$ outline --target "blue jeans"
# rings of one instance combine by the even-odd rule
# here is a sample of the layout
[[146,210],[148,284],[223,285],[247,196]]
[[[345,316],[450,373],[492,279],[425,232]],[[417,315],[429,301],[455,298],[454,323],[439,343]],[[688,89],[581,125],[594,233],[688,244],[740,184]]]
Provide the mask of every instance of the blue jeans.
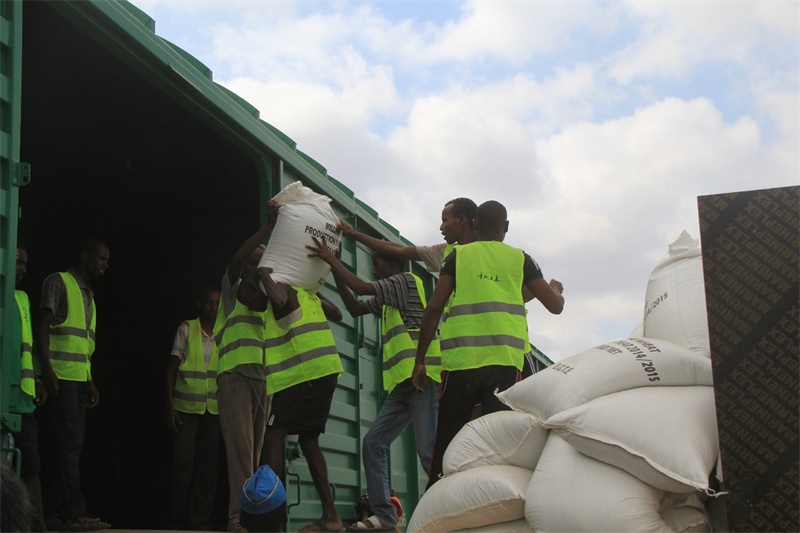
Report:
[[417,392],[409,378],[398,385],[391,391],[372,426],[364,436],[362,453],[371,512],[386,526],[396,525],[397,519],[390,497],[390,488],[388,466],[388,452],[392,443],[411,422],[413,426],[417,453],[425,472],[429,471],[434,446],[438,412],[438,383],[428,378],[424,393]]

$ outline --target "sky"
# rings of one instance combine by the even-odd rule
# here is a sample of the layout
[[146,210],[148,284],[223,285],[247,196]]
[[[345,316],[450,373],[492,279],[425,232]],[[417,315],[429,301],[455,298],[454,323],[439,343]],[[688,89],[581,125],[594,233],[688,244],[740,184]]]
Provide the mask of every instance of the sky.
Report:
[[214,79],[258,108],[262,119],[278,128],[410,241],[421,246],[442,242],[439,227],[442,207],[449,199],[497,200],[508,208],[510,226],[505,242],[528,252],[540,265],[546,278],[562,281],[566,303],[562,315],[551,315],[536,301],[527,304],[531,342],[554,361],[627,336],[641,323],[649,274],[684,230],[699,240],[697,196],[800,185],[799,1],[375,1],[290,1],[133,0],[134,4],[155,20],[156,34],[194,55],[212,71]]

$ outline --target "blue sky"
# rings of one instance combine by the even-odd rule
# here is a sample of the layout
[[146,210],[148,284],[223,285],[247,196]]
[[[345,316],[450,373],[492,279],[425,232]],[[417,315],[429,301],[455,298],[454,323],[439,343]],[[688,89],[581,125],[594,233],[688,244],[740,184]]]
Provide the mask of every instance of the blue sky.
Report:
[[533,344],[556,360],[614,339],[627,337],[641,320],[648,275],[683,229],[699,239],[696,196],[800,184],[798,53],[800,2],[618,2],[564,1],[425,2],[135,1],[156,23],[156,33],[196,56],[214,72],[214,79],[256,106],[264,119],[282,131],[415,244],[440,243],[438,228],[442,204],[457,196],[500,201],[509,209],[510,229],[506,242],[527,250],[541,265],[545,275],[564,282],[567,305],[562,316],[550,316],[536,301],[528,305]]

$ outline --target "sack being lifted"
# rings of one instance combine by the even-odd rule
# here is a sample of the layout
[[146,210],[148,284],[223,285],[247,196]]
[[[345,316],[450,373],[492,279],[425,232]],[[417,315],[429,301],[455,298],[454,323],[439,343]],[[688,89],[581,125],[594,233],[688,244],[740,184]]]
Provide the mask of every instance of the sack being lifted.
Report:
[[273,281],[299,287],[315,293],[322,287],[330,271],[330,266],[318,257],[309,257],[306,245],[313,245],[312,236],[324,242],[330,248],[336,251],[341,241],[341,231],[337,226],[339,220],[330,205],[331,198],[316,193],[299,182],[295,182],[288,185],[272,199],[281,205],[278,218],[265,251],[258,266],[271,268]]

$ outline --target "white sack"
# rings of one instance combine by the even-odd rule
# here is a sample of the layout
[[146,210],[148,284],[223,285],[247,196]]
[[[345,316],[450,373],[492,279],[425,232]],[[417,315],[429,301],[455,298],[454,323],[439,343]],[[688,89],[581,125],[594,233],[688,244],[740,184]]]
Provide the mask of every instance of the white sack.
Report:
[[444,477],[431,486],[423,495],[415,509],[408,526],[407,533],[449,532],[467,528],[477,528],[492,524],[517,520],[524,517],[524,494],[532,474],[530,470],[508,465],[492,465],[473,468]]
[[482,416],[469,422],[458,432],[449,445],[443,457],[443,473],[446,475],[480,466],[505,464],[525,468],[533,472],[547,438],[548,431],[542,427],[542,421],[533,415],[524,412],[508,411],[499,411]]
[[458,533],[531,533],[533,531],[525,518],[521,518],[521,519],[508,522],[504,522],[490,525],[473,528],[458,530]]
[[655,339],[630,338],[611,342],[566,358],[497,394],[499,400],[513,409],[531,413],[545,420],[560,412],[594,399],[612,393],[639,387],[713,386],[711,360],[688,349],[663,340]]
[[669,245],[668,253],[651,272],[646,290],[645,306],[643,317],[643,337],[663,339],[685,347],[710,358],[710,346],[705,297],[703,264],[699,243],[684,230],[677,240]]
[[581,453],[624,470],[647,484],[662,490],[678,493],[693,492],[697,490],[709,491],[708,479],[716,463],[719,449],[713,386],[638,388],[607,395],[554,415],[544,424]]
[[299,182],[294,182],[286,187],[272,199],[281,204],[277,221],[258,266],[272,268],[271,277],[277,282],[300,287],[316,293],[324,284],[331,267],[318,257],[308,257],[309,250],[305,246],[313,244],[312,236],[326,243],[329,248],[337,249],[341,241],[341,232],[337,226],[339,219],[330,206],[330,198],[316,193]]
[[710,522],[704,506],[698,493],[679,495],[667,493],[662,500],[660,506],[661,516],[671,529],[679,533],[709,533],[712,531]]
[[649,486],[621,469],[596,460],[582,454],[551,432],[541,457],[526,492],[525,501],[525,516],[534,532],[603,532],[642,531],[664,533],[672,531],[659,515],[660,502],[664,494],[661,490]]

